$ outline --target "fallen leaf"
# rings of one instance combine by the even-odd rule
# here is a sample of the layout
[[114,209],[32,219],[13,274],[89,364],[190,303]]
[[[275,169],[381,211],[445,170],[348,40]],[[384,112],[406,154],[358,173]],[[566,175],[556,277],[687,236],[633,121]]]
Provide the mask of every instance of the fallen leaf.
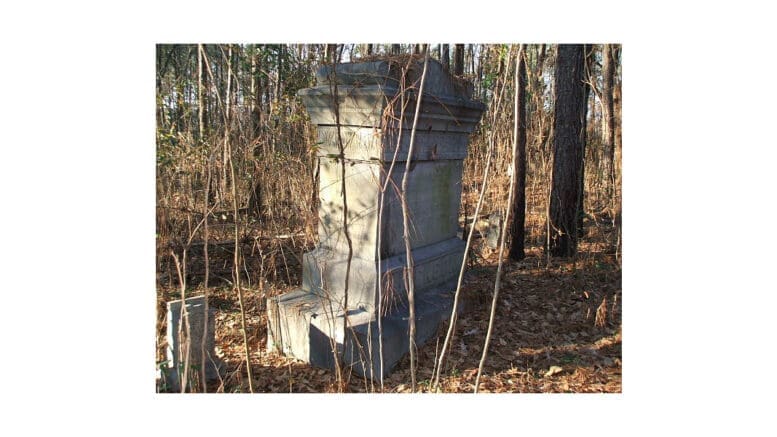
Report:
[[544,374],[545,377],[549,377],[558,373],[562,372],[563,370],[561,367],[557,366],[551,366],[548,371]]

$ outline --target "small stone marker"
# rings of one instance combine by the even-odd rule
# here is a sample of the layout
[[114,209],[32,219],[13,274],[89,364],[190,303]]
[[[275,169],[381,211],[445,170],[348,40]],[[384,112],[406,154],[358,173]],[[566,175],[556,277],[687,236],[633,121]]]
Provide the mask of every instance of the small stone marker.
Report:
[[[181,327],[181,318],[182,300],[175,300],[167,303],[167,346],[168,368],[164,375],[167,386],[172,392],[180,392],[180,379],[183,374],[183,368],[186,357],[186,349],[179,336],[179,329],[183,329],[184,339],[186,335],[186,326]],[[190,345],[188,365],[189,365],[188,378],[198,380],[202,363],[202,344],[205,322],[205,301],[204,296],[200,296],[186,299],[190,337],[189,345]],[[214,308],[209,308],[205,346],[205,359],[206,379],[211,380],[218,379],[218,372],[223,366],[220,360],[215,353],[215,312]]]
[[499,244],[500,234],[500,226],[502,219],[501,214],[498,212],[490,214],[488,221],[488,226],[486,232],[486,236],[487,246],[491,249],[497,249]]

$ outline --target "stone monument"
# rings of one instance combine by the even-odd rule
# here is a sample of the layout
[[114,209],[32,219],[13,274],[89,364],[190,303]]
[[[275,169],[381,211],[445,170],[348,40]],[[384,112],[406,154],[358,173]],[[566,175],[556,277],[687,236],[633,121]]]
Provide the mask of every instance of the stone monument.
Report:
[[[416,344],[420,345],[435,334],[441,321],[448,319],[465,245],[457,236],[463,160],[467,152],[468,137],[474,130],[485,107],[471,98],[471,85],[448,74],[439,62],[429,59],[412,157],[407,156],[423,65],[423,60],[403,58],[337,65],[334,69],[326,65],[317,72],[317,87],[300,90],[299,95],[318,131],[318,155],[320,172],[319,245],[303,257],[303,281],[302,288],[268,300],[268,347],[323,368],[333,368],[336,359],[360,374],[375,378],[388,372],[408,350],[409,313],[404,270],[406,266],[403,218],[399,194],[407,159],[412,159],[408,179],[407,202],[411,225],[410,236],[414,269]],[[348,246],[343,229],[342,168],[344,164],[348,213],[348,227],[353,246],[346,309],[344,284],[348,260]],[[344,148],[344,162],[340,158],[340,140]],[[338,104],[334,106],[335,85]]]
[[[205,305],[204,296],[186,298],[186,307],[190,335],[188,343],[190,347],[189,356],[189,378],[199,379],[202,362],[202,339],[205,334],[205,361],[206,379],[213,380],[218,379],[218,373],[223,366],[222,361],[215,355],[215,311],[211,307],[208,312],[207,333],[205,333]],[[179,330],[184,329],[181,325],[182,300],[175,300],[167,303],[167,346],[168,368],[165,375],[168,388],[174,392],[180,392],[180,380],[185,362],[185,345],[179,335]]]

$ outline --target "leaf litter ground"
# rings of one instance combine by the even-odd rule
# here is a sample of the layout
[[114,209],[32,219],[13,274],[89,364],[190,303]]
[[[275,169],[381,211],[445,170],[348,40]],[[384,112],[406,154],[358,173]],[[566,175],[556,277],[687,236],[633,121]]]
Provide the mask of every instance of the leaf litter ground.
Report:
[[[528,392],[617,393],[622,391],[622,370],[621,269],[611,244],[614,228],[600,225],[589,229],[587,238],[581,241],[577,259],[546,258],[540,247],[529,248],[525,259],[519,262],[505,261],[493,334],[479,392]],[[305,363],[267,351],[266,297],[290,291],[294,286],[266,284],[262,289],[244,288],[247,330],[254,391],[288,393],[380,392],[380,386],[355,374],[346,377],[345,385],[339,386],[334,372],[312,367]],[[474,391],[474,383],[488,325],[498,255],[477,240],[462,290],[463,312],[459,317],[440,381],[440,391],[448,393],[470,393]],[[234,289],[210,287],[209,304],[216,309],[216,352],[227,365],[223,380],[209,384],[208,392],[249,392],[237,295]],[[435,361],[448,327],[442,325],[435,336],[418,350],[417,391],[431,392],[430,380]],[[406,356],[384,380],[384,393],[410,393],[409,360]],[[181,297],[175,288],[159,289],[159,309],[163,309],[163,302]],[[158,318],[158,357],[161,361],[164,346],[164,310]],[[202,290],[192,290],[187,295],[202,294]]]

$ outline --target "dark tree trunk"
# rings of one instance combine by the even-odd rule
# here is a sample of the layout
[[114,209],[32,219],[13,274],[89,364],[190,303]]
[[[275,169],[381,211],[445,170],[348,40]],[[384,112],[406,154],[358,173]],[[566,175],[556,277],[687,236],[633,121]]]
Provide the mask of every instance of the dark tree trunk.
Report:
[[164,106],[162,103],[163,94],[162,93],[162,78],[164,74],[162,69],[163,45],[157,43],[156,50],[156,60],[157,76],[156,74],[157,108],[156,117],[157,127],[161,128],[164,124]]
[[450,67],[450,58],[449,45],[447,44],[442,44],[441,53],[441,62],[443,66],[446,71],[449,71]]
[[366,44],[366,55],[369,56],[373,54],[373,44]]
[[584,220],[585,214],[584,210],[585,190],[585,156],[589,138],[587,132],[588,102],[590,94],[592,80],[593,56],[593,45],[585,45],[585,64],[584,81],[586,82],[584,86],[584,102],[581,117],[582,121],[581,138],[581,151],[578,164],[580,171],[579,179],[578,202],[577,238],[581,238],[585,235],[584,228]]
[[475,53],[474,44],[470,44],[469,43],[467,52],[468,52],[470,70],[470,74],[474,75],[476,71],[475,66]]
[[261,187],[261,180],[254,183],[251,191],[249,195],[248,206],[247,213],[252,217],[256,218],[260,220],[263,218],[263,201]]
[[185,112],[184,91],[181,79],[178,79],[178,84],[176,87],[176,127],[176,131],[180,132],[184,131],[185,125],[185,121],[184,116]]
[[559,45],[555,70],[555,108],[553,149],[554,159],[550,206],[551,231],[550,242],[550,251],[553,256],[571,256],[575,254],[577,245],[578,192],[580,185],[580,155],[582,151],[581,133],[583,122],[581,116],[584,112],[584,51],[582,45]]
[[391,50],[393,55],[397,55],[401,53],[401,45],[399,44],[392,44],[392,48]]
[[[271,98],[270,91],[272,87],[271,79],[269,76],[265,76],[264,81],[264,87],[265,101],[267,105],[265,119],[265,126],[269,126],[270,117],[271,112],[272,114],[272,102]],[[268,65],[267,70],[270,71],[269,67]],[[273,134],[272,138],[276,137]],[[273,144],[271,140],[270,144]],[[272,150],[274,151],[274,147]]]
[[454,55],[454,75],[460,76],[463,75],[464,63],[464,44],[455,44]]
[[522,44],[519,51],[517,95],[515,115],[518,128],[517,131],[516,154],[514,166],[516,172],[515,183],[515,195],[513,203],[513,221],[511,227],[512,240],[510,246],[509,257],[515,261],[524,259],[525,221],[526,202],[525,198],[526,184],[526,94],[527,78],[525,58],[526,45]]
[[252,124],[252,132],[254,137],[259,135],[261,123],[261,113],[262,85],[261,70],[262,66],[261,61],[261,56],[262,46],[256,46],[252,58],[252,68],[251,77],[253,102],[252,103],[252,112],[251,116]]

